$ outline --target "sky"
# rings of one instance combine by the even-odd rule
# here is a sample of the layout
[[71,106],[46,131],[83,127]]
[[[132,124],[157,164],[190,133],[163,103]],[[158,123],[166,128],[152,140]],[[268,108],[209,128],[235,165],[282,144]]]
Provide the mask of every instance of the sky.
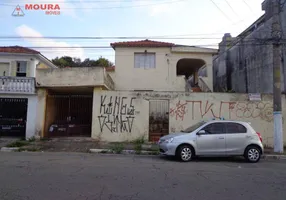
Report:
[[[114,50],[110,48],[95,49],[81,48],[88,46],[99,46],[110,47],[110,42],[128,41],[133,39],[108,39],[94,40],[80,39],[46,38],[47,37],[136,37],[151,38],[155,36],[160,36],[160,39],[153,39],[159,41],[170,42],[183,45],[195,45],[213,48],[217,48],[217,44],[221,41],[224,33],[229,33],[233,36],[237,35],[249,26],[264,13],[261,7],[262,0],[0,0],[0,46],[11,46],[16,45],[28,47],[43,47],[38,49],[41,53],[50,59],[66,55],[83,59],[87,58],[96,59],[101,56],[109,59],[114,63]],[[58,4],[60,8],[60,15],[46,15],[44,10],[25,10],[25,4]],[[19,17],[12,16],[12,14],[18,4],[26,15]],[[163,35],[170,38],[162,38]],[[36,39],[26,37],[38,37]],[[185,39],[173,39],[177,37]],[[54,48],[43,48],[49,46]],[[56,48],[57,47],[67,47],[65,48]]]

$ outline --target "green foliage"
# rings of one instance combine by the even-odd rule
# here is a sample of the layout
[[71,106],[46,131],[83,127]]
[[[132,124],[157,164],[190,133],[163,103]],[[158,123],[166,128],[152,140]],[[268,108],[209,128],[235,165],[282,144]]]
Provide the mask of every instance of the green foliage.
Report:
[[122,152],[124,149],[124,145],[120,143],[116,143],[118,144],[114,144],[111,148],[112,152],[115,152],[117,154],[123,153]]
[[11,143],[6,146],[7,147],[13,148],[14,147],[20,147],[28,145],[30,143],[28,141],[20,140],[18,141],[16,141]]
[[54,64],[59,67],[94,67],[99,66],[106,67],[113,66],[113,63],[107,59],[102,57],[101,57],[96,60],[94,60],[87,58],[83,61],[80,61],[82,60],[78,58],[74,58],[67,56],[60,57],[62,58],[57,57],[54,59],[52,59],[53,64]]
[[34,142],[36,139],[34,136],[30,138],[29,137],[28,142]]

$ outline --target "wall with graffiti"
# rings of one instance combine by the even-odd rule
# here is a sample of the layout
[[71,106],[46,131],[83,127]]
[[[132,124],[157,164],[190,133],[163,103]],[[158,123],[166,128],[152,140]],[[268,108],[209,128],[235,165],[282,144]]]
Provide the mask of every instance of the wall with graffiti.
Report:
[[94,138],[103,141],[115,142],[122,141],[131,141],[139,138],[140,137],[144,137],[148,140],[148,114],[149,102],[143,99],[133,96],[128,93],[124,92],[100,92],[96,91],[94,94],[93,107],[93,113],[92,136]]
[[249,101],[247,95],[241,94],[233,94],[213,93],[205,94],[201,93],[197,93],[192,95],[189,97],[182,97],[171,100],[170,105],[170,132],[176,132],[184,129],[202,120],[224,119],[227,120],[238,120],[250,122],[256,130],[256,131],[261,133],[264,139],[264,141],[267,145],[272,146],[273,138],[273,106],[271,97],[267,95],[263,97],[261,101]]
[[[262,95],[261,101],[250,101],[247,94],[212,93],[190,93],[168,92],[128,92],[106,91],[94,91],[92,135],[93,138],[111,142],[126,141],[131,141],[143,136],[148,140],[149,134],[149,120],[150,100],[169,100],[169,132],[172,133],[182,130],[202,120],[223,119],[238,120],[250,122],[256,130],[262,134],[265,144],[272,146],[273,142],[273,113],[272,97],[269,95]],[[283,97],[283,105],[286,105],[285,100]],[[285,111],[282,116],[286,116]],[[284,131],[286,127],[284,123]]]

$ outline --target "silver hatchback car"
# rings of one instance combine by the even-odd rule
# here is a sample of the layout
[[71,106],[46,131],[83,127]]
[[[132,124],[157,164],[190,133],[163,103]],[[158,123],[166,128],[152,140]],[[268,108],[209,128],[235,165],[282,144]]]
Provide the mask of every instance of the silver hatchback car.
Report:
[[161,137],[158,143],[160,150],[160,154],[170,156],[175,156],[185,162],[192,160],[196,156],[213,156],[217,157],[224,156],[244,156],[247,161],[254,163],[259,161],[264,151],[261,134],[256,132],[251,126],[250,123],[238,121],[214,120],[209,122],[203,121],[198,123],[180,132]]

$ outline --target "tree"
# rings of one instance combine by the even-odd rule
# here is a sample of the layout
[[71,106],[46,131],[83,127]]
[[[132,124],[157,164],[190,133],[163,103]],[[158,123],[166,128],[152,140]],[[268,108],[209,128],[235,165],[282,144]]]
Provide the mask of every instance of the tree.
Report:
[[87,58],[83,61],[80,60],[82,59],[77,58],[73,58],[68,56],[64,56],[60,58],[56,57],[55,59],[52,59],[53,64],[54,64],[59,67],[94,67],[99,66],[106,67],[113,66],[113,63],[107,59],[102,57],[96,60],[94,60]]

